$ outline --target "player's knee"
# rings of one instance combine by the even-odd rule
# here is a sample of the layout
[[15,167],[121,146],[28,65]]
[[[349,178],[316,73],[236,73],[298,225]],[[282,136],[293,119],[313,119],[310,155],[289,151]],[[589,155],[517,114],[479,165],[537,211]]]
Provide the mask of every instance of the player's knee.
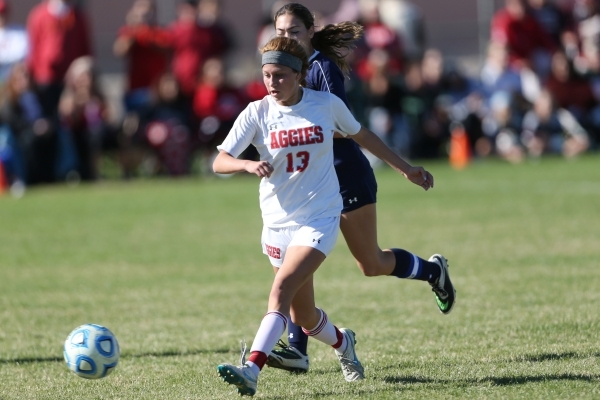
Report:
[[297,314],[296,315],[292,314],[290,317],[293,323],[298,326],[303,326],[301,327],[307,326],[308,322],[308,318],[302,316]]
[[276,280],[275,280],[272,285],[270,293],[270,297],[272,298],[281,296],[281,295],[283,292],[283,285],[281,285],[281,283]]
[[311,329],[318,324],[320,315],[315,312],[314,308],[304,310],[291,310],[290,314],[290,318],[295,325],[301,326],[307,329]]
[[274,285],[271,290],[269,297],[269,306],[272,307],[289,306],[292,300],[289,295],[289,291],[285,290],[285,288],[280,285]]

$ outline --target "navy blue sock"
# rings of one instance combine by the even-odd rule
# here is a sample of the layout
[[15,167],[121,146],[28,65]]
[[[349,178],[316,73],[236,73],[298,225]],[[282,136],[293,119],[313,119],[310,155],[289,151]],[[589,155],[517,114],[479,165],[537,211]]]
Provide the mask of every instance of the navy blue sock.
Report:
[[305,334],[300,326],[294,324],[290,321],[288,321],[288,341],[289,345],[299,350],[302,354],[307,355],[308,335]]
[[414,279],[433,282],[439,278],[441,273],[440,266],[436,263],[427,261],[403,249],[391,249],[395,256],[396,262],[394,270],[390,275],[406,279]]

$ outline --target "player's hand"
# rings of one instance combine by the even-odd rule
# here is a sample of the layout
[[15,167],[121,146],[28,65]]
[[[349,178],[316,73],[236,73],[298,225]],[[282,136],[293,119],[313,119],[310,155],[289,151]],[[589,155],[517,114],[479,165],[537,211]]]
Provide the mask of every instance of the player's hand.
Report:
[[418,167],[411,167],[404,175],[408,180],[417,185],[422,187],[425,190],[427,190],[434,187],[434,180],[432,175],[422,167]]
[[255,162],[251,161],[246,164],[246,168],[245,168],[248,173],[254,174],[261,178],[267,177],[267,178],[271,176],[271,174],[274,170],[271,164],[267,161],[259,161]]

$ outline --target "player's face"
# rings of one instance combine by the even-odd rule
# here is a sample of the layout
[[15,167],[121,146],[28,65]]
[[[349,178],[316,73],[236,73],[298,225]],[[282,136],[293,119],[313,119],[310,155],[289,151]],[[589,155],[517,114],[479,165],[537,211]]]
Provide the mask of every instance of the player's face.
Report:
[[300,86],[299,86],[301,74],[293,70],[289,67],[277,64],[265,64],[262,69],[263,75],[263,80],[267,90],[278,104],[286,106],[290,106],[298,103],[300,99]]
[[301,19],[298,18],[291,14],[282,14],[277,19],[275,25],[276,31],[276,35],[279,36],[291,38],[296,40],[300,43],[307,53],[309,57],[314,51],[311,42],[311,40],[314,35],[314,26],[307,29]]

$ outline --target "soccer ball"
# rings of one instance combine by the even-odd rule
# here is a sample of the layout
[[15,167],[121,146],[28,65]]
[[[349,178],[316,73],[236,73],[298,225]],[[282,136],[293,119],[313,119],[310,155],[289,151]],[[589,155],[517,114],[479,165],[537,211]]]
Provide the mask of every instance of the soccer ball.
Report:
[[110,330],[103,326],[94,324],[85,324],[74,329],[68,336],[64,344],[64,358],[68,368],[78,376],[89,379],[97,379],[102,378],[108,375],[116,368],[120,354],[119,346],[116,338]]

